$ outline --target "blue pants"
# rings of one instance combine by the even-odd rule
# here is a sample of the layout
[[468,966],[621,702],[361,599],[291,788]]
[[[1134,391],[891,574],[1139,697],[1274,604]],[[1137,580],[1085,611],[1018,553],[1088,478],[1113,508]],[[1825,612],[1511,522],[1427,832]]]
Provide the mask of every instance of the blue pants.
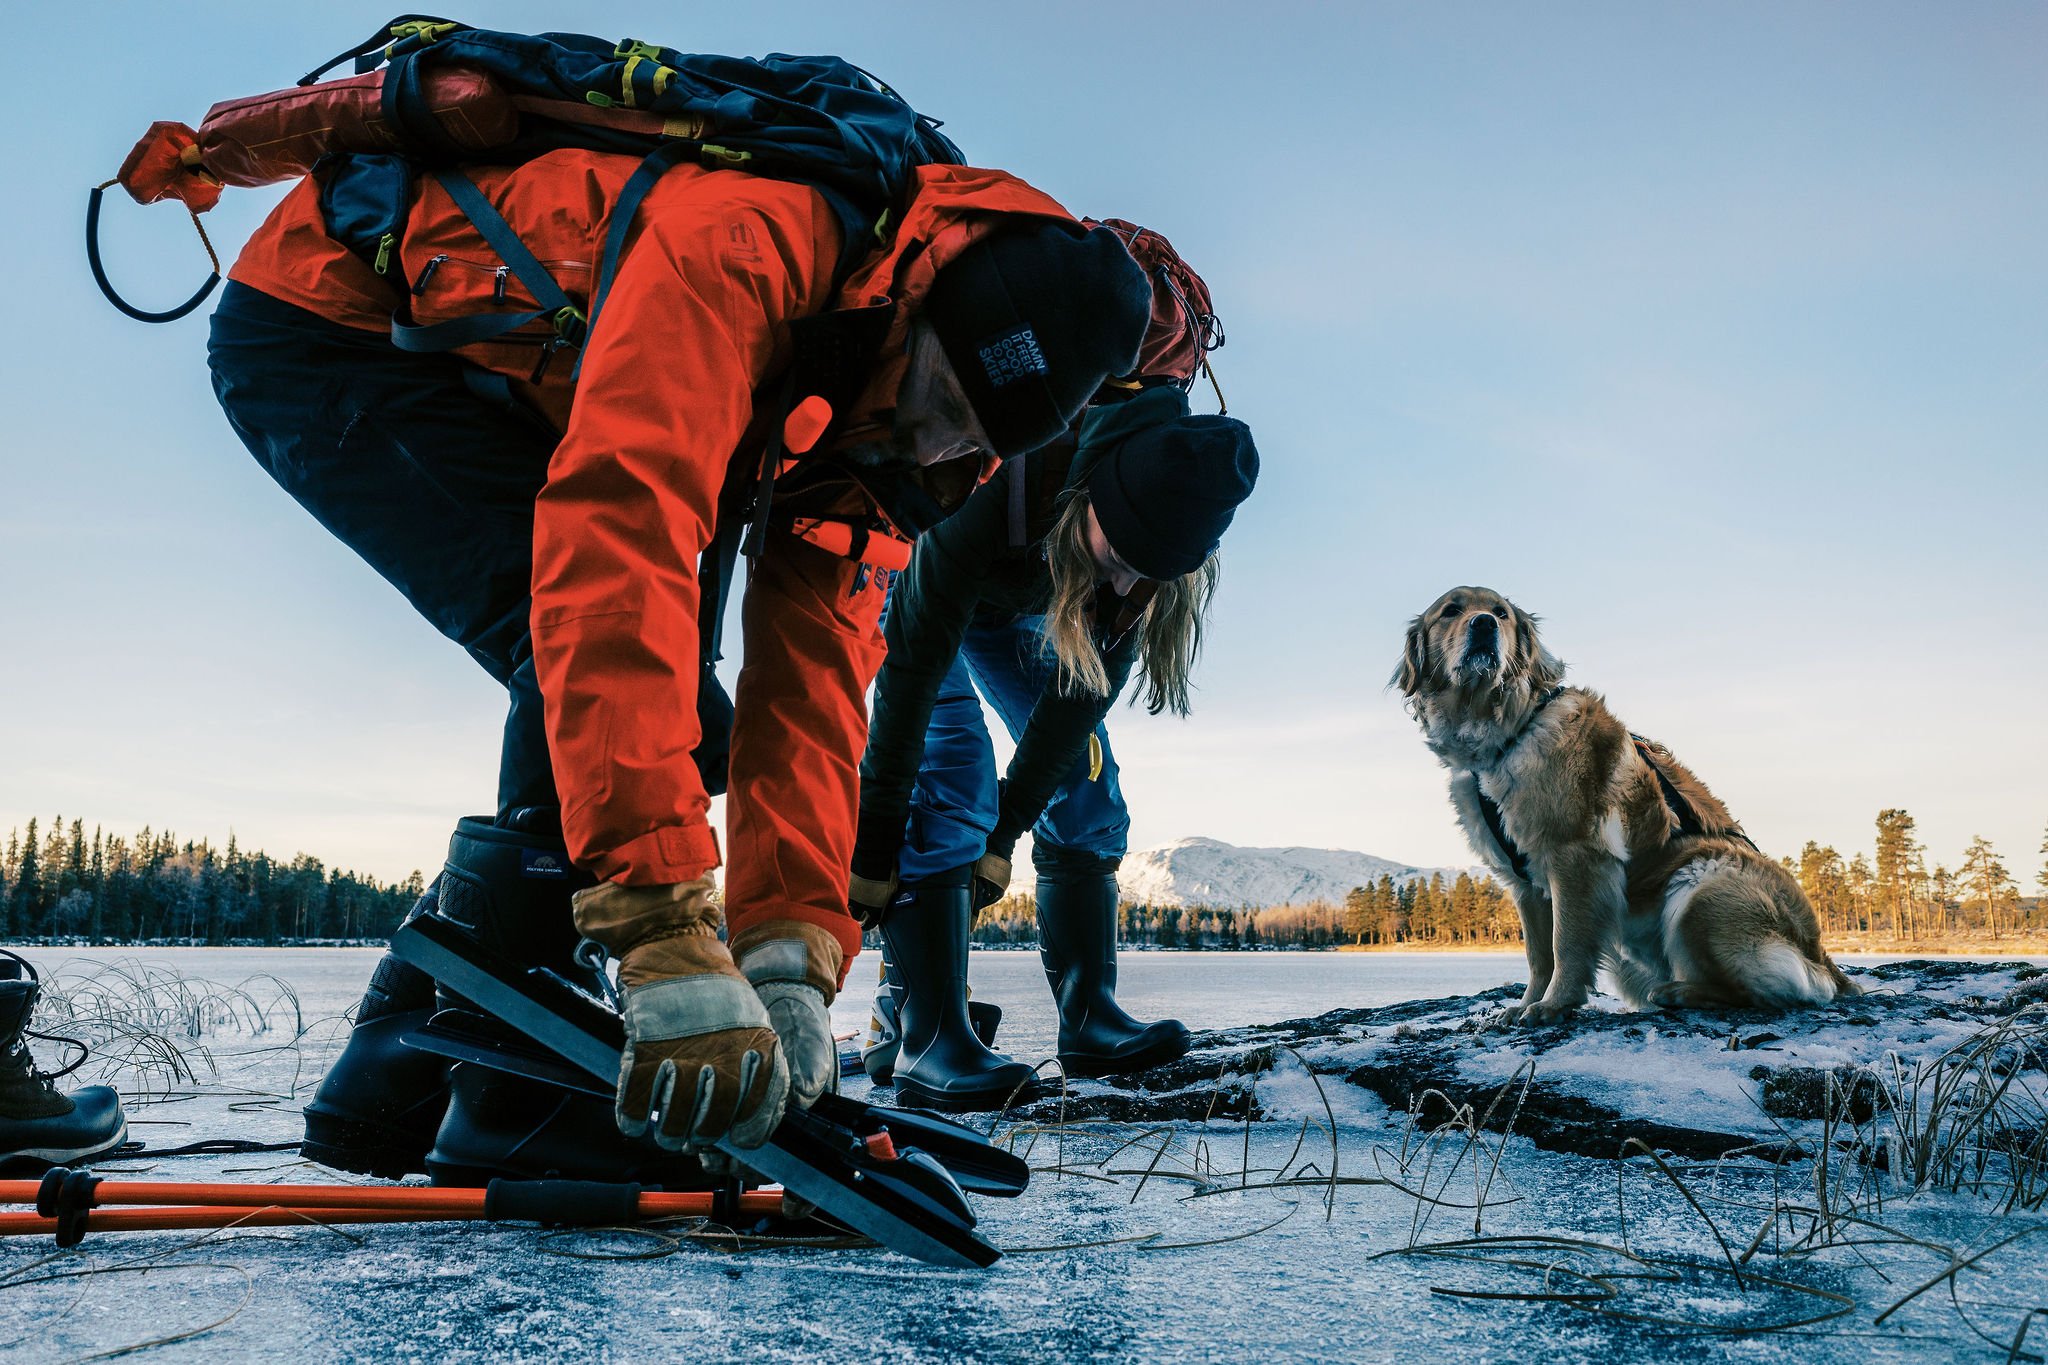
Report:
[[401,353],[383,335],[344,327],[231,281],[212,319],[209,359],[216,394],[236,434],[283,489],[405,596],[440,632],[460,645],[508,691],[510,701],[500,765],[499,815],[523,808],[558,807],[529,629],[533,506],[557,438],[537,419],[472,392],[454,356]]
[[[970,625],[959,655],[942,684],[926,735],[925,751],[913,791],[899,874],[904,882],[914,882],[973,863],[981,857],[997,817],[997,774],[992,740],[984,722],[981,697],[993,707],[1014,741],[1022,733],[1037,698],[1054,672],[1054,656],[1040,638],[1041,617],[1023,617],[1001,625]],[[1033,829],[1035,862],[1042,874],[1058,864],[1063,855],[1115,860],[1127,852],[1129,820],[1105,726],[1095,732],[1101,755],[1101,772],[1091,779],[1091,755],[1084,754],[1061,784]]]

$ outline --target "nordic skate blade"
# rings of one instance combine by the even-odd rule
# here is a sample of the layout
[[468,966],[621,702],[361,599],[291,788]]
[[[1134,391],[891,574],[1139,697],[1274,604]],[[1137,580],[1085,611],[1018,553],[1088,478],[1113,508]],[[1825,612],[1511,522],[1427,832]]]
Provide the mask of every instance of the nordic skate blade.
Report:
[[810,1113],[865,1137],[886,1130],[898,1147],[919,1150],[936,1160],[965,1192],[990,1197],[1013,1197],[1022,1194],[1029,1182],[1029,1165],[1013,1153],[992,1145],[982,1133],[926,1111],[896,1108],[879,1109],[833,1094],[824,1094],[811,1106]]
[[615,1087],[602,1084],[583,1070],[549,1051],[508,1046],[504,1040],[486,1032],[467,1028],[447,1017],[454,1011],[443,1011],[428,1022],[403,1034],[400,1041],[408,1047],[568,1090],[580,1092],[609,1101],[615,1098]]
[[[855,1130],[798,1112],[790,1115],[761,1148],[745,1149],[721,1142],[720,1149],[766,1179],[780,1183],[840,1223],[900,1253],[935,1264],[976,1268],[994,1263],[1001,1253],[971,1232],[972,1215],[946,1207],[950,1200],[917,1190],[922,1178],[912,1167],[889,1176],[884,1168],[899,1163],[875,1161]],[[496,961],[462,927],[424,915],[397,930],[391,951],[507,1025],[608,1083],[617,1076],[623,1033],[617,1016],[565,983],[539,972],[520,972]]]
[[723,1141],[718,1148],[766,1179],[777,1181],[840,1223],[900,1253],[928,1263],[967,1268],[987,1267],[1000,1257],[1000,1252],[971,1231],[973,1220],[958,1187],[935,1161],[921,1153],[903,1150],[890,1160],[875,1160],[849,1131],[798,1111],[788,1117],[765,1146],[747,1150]]
[[401,926],[391,938],[391,952],[527,1037],[563,1057],[606,1084],[608,1094],[617,1082],[624,1029],[616,1015],[560,980],[536,971],[519,971],[495,962],[462,928],[425,914]]

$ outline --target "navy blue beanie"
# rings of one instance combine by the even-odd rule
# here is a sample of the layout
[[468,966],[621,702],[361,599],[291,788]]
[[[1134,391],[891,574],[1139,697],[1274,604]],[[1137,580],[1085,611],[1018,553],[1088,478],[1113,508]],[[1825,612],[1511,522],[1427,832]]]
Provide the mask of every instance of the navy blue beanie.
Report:
[[1137,432],[1104,457],[1089,476],[1087,491],[1106,539],[1128,566],[1149,579],[1173,579],[1196,570],[1215,551],[1237,508],[1253,492],[1260,459],[1248,427],[1236,419],[1214,415],[1187,416]]
[[1063,432],[1105,379],[1124,373],[1134,365],[1150,319],[1151,284],[1113,231],[1049,219],[1024,219],[972,244],[938,272],[921,313],[934,328],[981,425],[1004,459],[1030,451]]

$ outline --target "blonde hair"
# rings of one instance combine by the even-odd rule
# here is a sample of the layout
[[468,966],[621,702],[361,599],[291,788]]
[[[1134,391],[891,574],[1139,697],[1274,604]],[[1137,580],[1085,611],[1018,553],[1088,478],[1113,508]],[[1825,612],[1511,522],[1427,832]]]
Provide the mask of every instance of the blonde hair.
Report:
[[[1105,695],[1110,690],[1107,671],[1095,639],[1094,612],[1099,570],[1087,540],[1089,501],[1082,489],[1063,493],[1059,515],[1044,545],[1052,582],[1052,599],[1043,619],[1042,638],[1053,651],[1057,667],[1057,687],[1062,693]],[[1213,552],[1199,568],[1176,579],[1160,582],[1139,623],[1138,670],[1144,686],[1146,711],[1155,715],[1168,711],[1181,718],[1190,714],[1190,678],[1201,649],[1205,620],[1220,578],[1220,556]]]

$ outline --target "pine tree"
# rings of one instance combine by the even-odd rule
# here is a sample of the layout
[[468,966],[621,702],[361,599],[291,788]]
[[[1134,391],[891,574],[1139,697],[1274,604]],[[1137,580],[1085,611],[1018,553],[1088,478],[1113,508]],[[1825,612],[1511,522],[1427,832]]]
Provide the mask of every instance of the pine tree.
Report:
[[1875,921],[1872,912],[1872,888],[1874,876],[1867,859],[1859,852],[1847,867],[1845,879],[1849,916],[1852,924],[1860,931],[1869,932],[1875,930]]
[[39,847],[37,840],[37,820],[32,816],[26,827],[26,836],[20,849],[10,902],[9,932],[26,935],[34,932],[34,920],[42,895]]
[[1368,888],[1362,886],[1353,888],[1347,893],[1344,905],[1344,927],[1354,944],[1364,944],[1367,934],[1376,930],[1374,897]]
[[1972,889],[1983,908],[1985,929],[1994,939],[1999,935],[1998,910],[2012,879],[1989,841],[1979,835],[1974,837],[1965,853],[1960,872],[1964,884]]
[[1873,880],[1873,931],[1879,915],[1889,915],[1894,935],[1902,937],[1906,934],[1909,920],[1909,884],[1911,868],[1919,849],[1913,838],[1916,821],[1903,809],[1888,808],[1879,813],[1876,820],[1875,869]]
[[1449,900],[1449,918],[1454,941],[1475,940],[1479,935],[1479,904],[1477,887],[1468,872],[1460,872],[1451,890]]
[[96,945],[103,941],[104,918],[106,891],[106,866],[101,827],[95,826],[91,855],[90,885],[92,898],[89,925],[90,941]]
[[2043,841],[2039,851],[2044,855],[2044,861],[2036,879],[2044,906],[2048,906],[2048,826],[2044,826]]
[[1379,943],[1391,946],[1405,938],[1408,931],[1407,920],[1403,910],[1400,893],[1391,875],[1383,873],[1374,889],[1375,908],[1379,919]]
[[85,888],[88,883],[87,857],[83,834],[82,819],[74,819],[70,825],[69,841],[67,846],[63,888],[66,894]]

